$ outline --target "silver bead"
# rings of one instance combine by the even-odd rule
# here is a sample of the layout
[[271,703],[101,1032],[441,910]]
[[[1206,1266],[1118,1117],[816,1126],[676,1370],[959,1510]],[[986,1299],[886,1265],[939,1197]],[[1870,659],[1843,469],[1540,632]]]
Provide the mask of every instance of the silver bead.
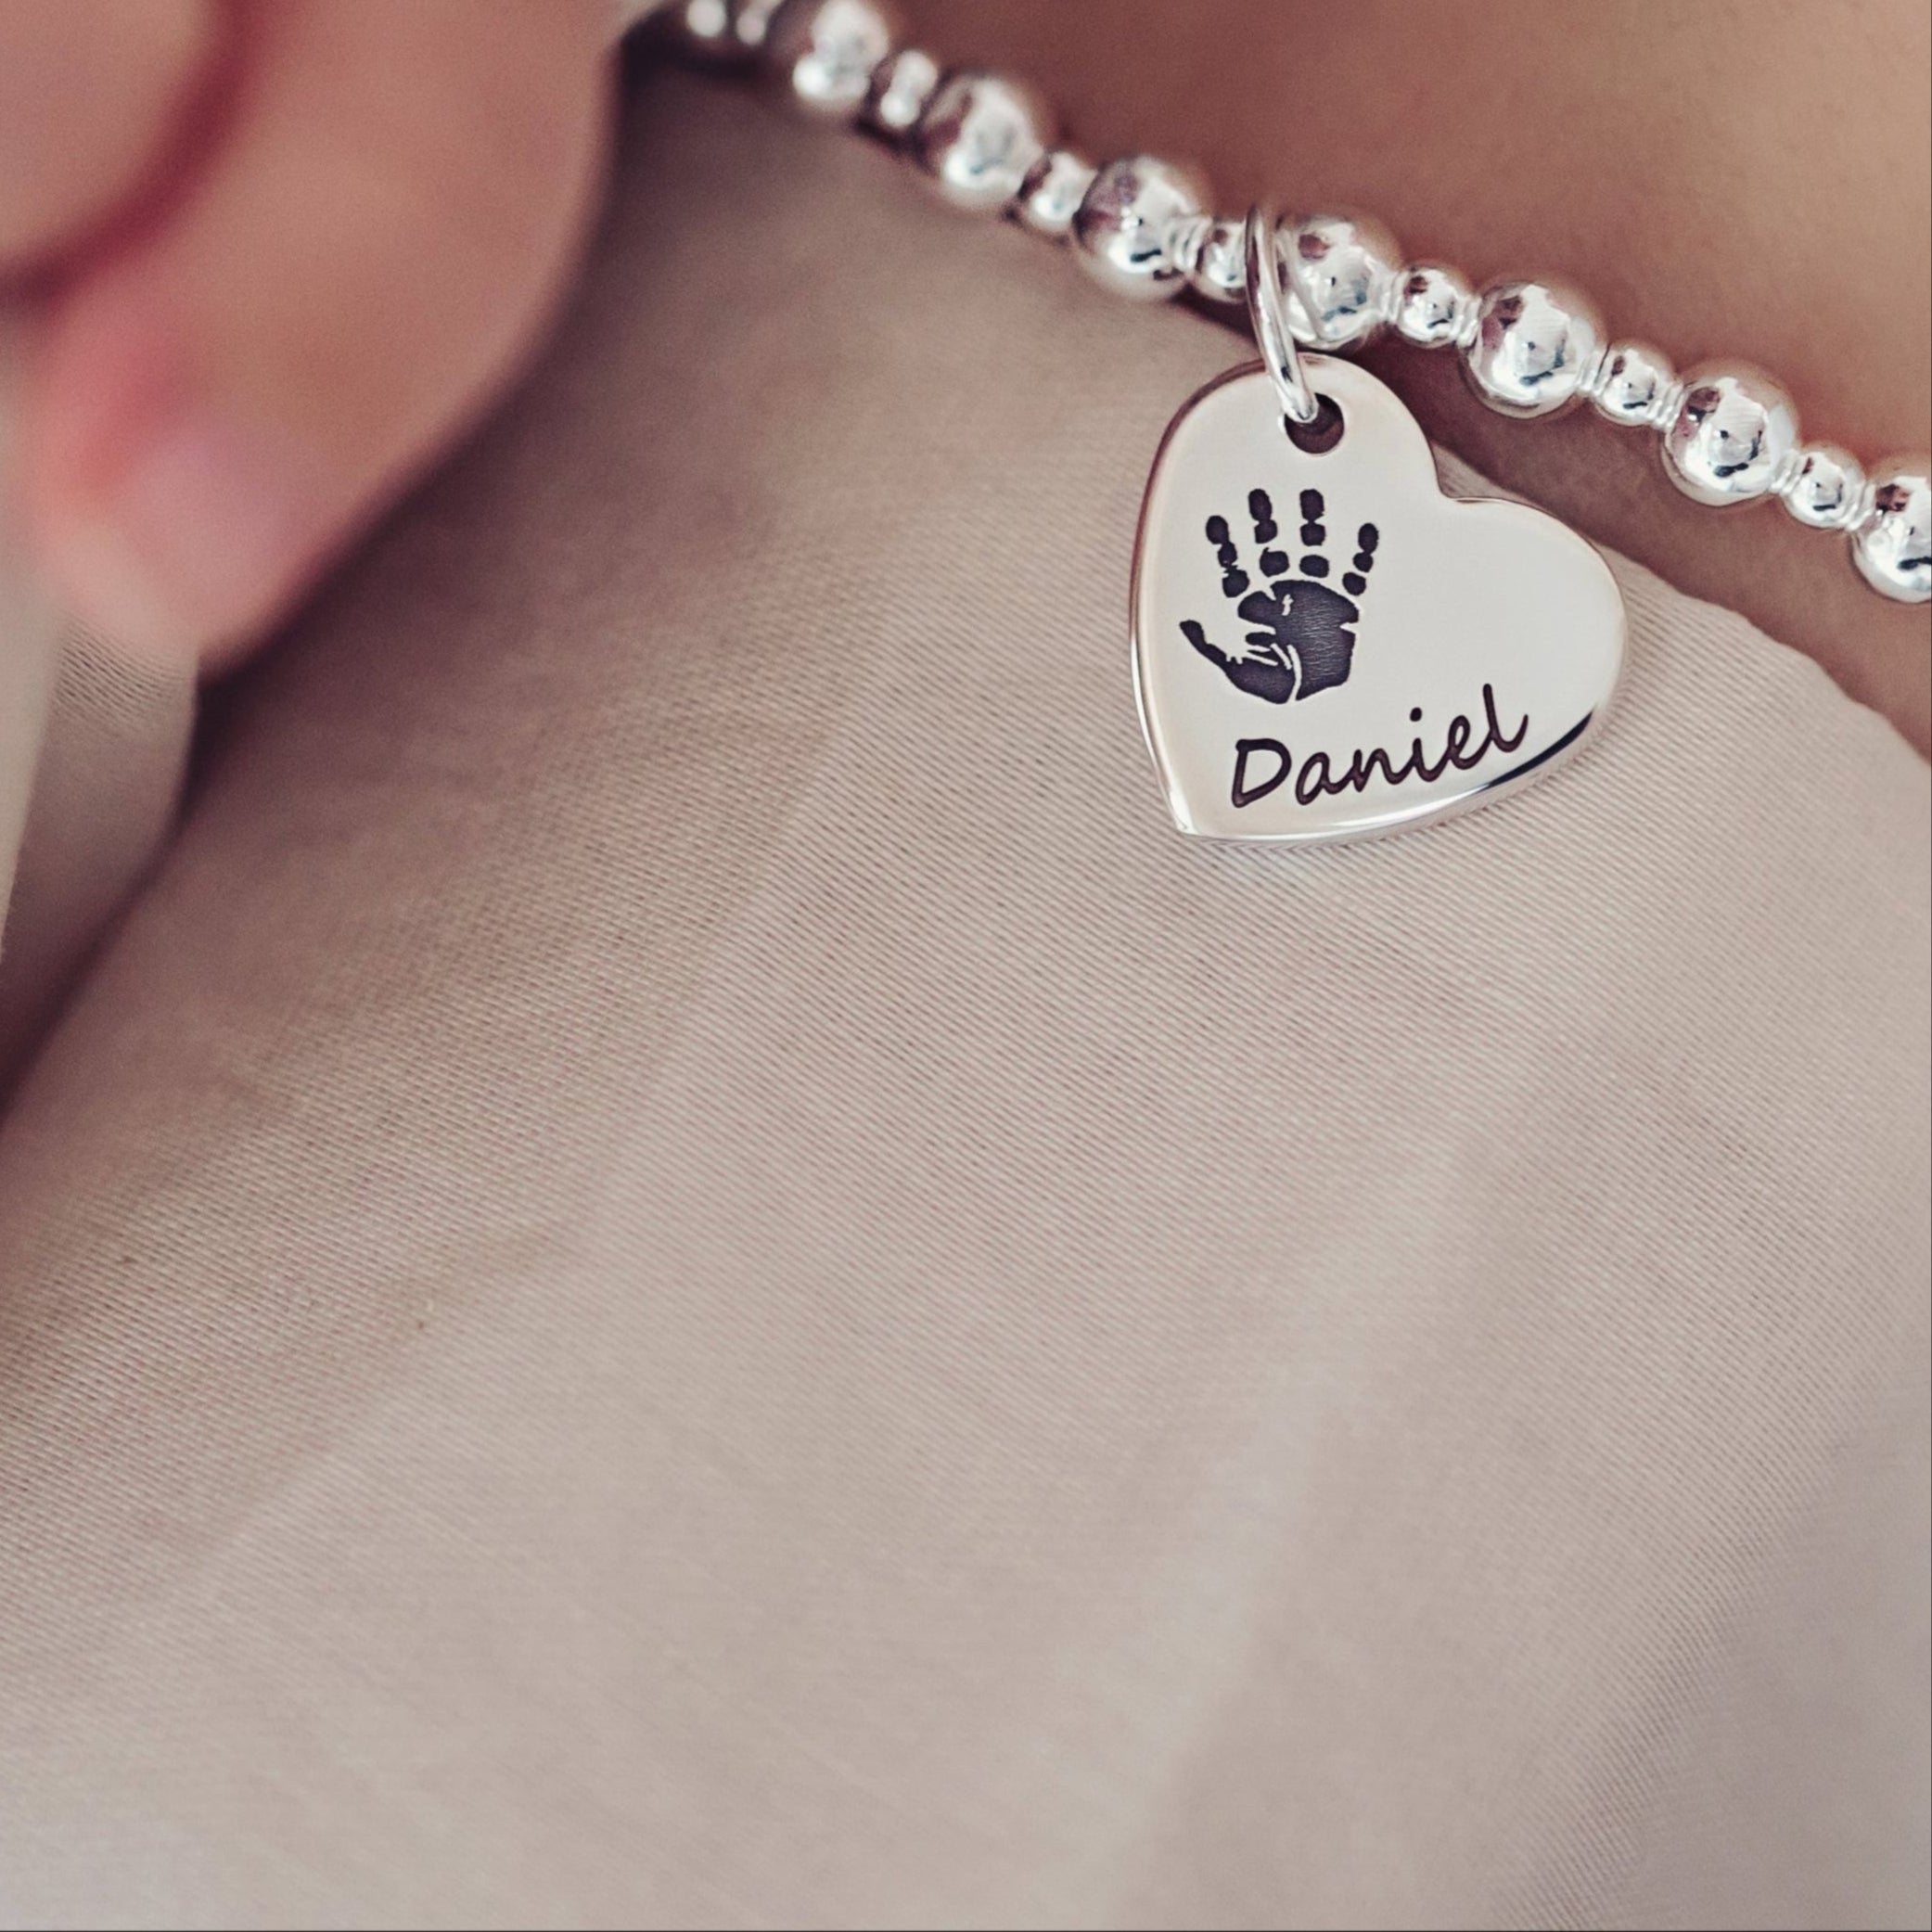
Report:
[[[1291,253],[1297,273],[1290,283],[1287,308],[1290,329],[1299,343],[1323,350],[1360,347],[1376,333],[1384,318],[1400,261],[1393,241],[1379,224],[1363,219],[1319,213],[1286,224],[1280,244]],[[1313,308],[1312,317],[1303,300],[1303,290]]]
[[1076,213],[1097,171],[1084,157],[1066,149],[1054,149],[1042,156],[1029,174],[1014,210],[1018,221],[1031,231],[1055,240],[1068,237]]
[[1489,285],[1480,295],[1473,335],[1465,347],[1465,369],[1478,396],[1500,414],[1527,418],[1555,414],[1577,398],[1595,361],[1602,338],[1601,323],[1588,300],[1562,284],[1541,281],[1510,281]]
[[1204,212],[1208,198],[1205,184],[1193,171],[1151,157],[1138,156],[1110,161],[1099,169],[1074,218],[1073,236],[1083,266],[1113,291],[1138,299],[1164,299],[1179,291],[1185,271],[1175,246],[1184,224]]
[[839,121],[853,119],[866,101],[875,70],[893,52],[897,20],[878,0],[785,0],[769,22],[762,51],[768,65],[783,80],[794,103],[811,114]]
[[1244,249],[1245,220],[1234,217],[1216,217],[1208,222],[1187,271],[1188,285],[1201,296],[1221,302],[1236,302],[1245,299],[1246,278]]
[[1477,300],[1465,280],[1454,268],[1421,262],[1400,274],[1393,298],[1393,325],[1400,338],[1414,346],[1433,350],[1457,343],[1474,319]]
[[679,54],[706,62],[728,62],[745,58],[750,50],[736,32],[736,0],[675,0],[654,10],[651,16],[655,29],[666,36]]
[[784,0],[732,0],[733,17],[732,29],[734,37],[746,54],[756,54],[763,49],[771,22]]
[[1686,375],[1662,443],[1666,470],[1679,488],[1694,500],[1712,506],[1745,503],[1763,497],[1772,489],[1798,442],[1798,420],[1791,401],[1769,378],[1750,370],[1711,368]]
[[1787,512],[1800,524],[1818,529],[1846,528],[1860,520],[1864,507],[1865,477],[1862,467],[1851,455],[1837,447],[1819,445],[1798,449],[1775,486]]
[[915,127],[938,86],[941,71],[936,59],[921,48],[907,48],[889,57],[873,73],[863,118],[880,132],[896,138],[907,134]]
[[1932,480],[1928,480],[1928,466],[1921,459],[1909,467],[1894,467],[1874,485],[1871,511],[1852,536],[1851,552],[1855,567],[1871,586],[1896,602],[1920,604],[1932,599]]
[[1644,343],[1622,341],[1606,349],[1589,388],[1591,401],[1597,413],[1608,420],[1623,426],[1660,426],[1659,414],[1671,396],[1676,380],[1672,367],[1661,352]]
[[1049,110],[1030,87],[990,74],[966,71],[947,78],[933,96],[912,135],[911,150],[943,198],[965,210],[992,211],[1002,209],[1019,193],[1030,173],[1044,153],[1054,132]]

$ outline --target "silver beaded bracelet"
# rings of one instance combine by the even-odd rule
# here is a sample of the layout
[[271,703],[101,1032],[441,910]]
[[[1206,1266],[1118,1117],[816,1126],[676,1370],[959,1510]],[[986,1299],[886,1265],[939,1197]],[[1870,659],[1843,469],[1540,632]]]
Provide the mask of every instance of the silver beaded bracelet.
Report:
[[1925,464],[1889,466],[1874,480],[1842,450],[1799,443],[1794,406],[1767,378],[1733,367],[1677,374],[1648,346],[1610,342],[1588,302],[1549,279],[1499,281],[1478,292],[1452,268],[1401,260],[1377,224],[1345,215],[1211,215],[1206,186],[1189,171],[1144,156],[1095,165],[1054,143],[1049,111],[1026,86],[979,71],[946,73],[928,52],[900,45],[881,0],[673,0],[658,17],[676,45],[707,60],[756,60],[803,110],[866,129],[906,155],[947,200],[1066,242],[1100,283],[1130,298],[1246,301],[1260,359],[1228,370],[1184,403],[1156,451],[1133,544],[1130,622],[1135,703],[1158,781],[1176,828],[1198,837],[1302,847],[1409,828],[1517,792],[1572,759],[1607,716],[1624,662],[1627,623],[1618,577],[1590,543],[1529,505],[1446,497],[1425,434],[1395,392],[1341,352],[1357,351],[1386,326],[1417,348],[1454,350],[1476,392],[1499,413],[1539,418],[1586,400],[1611,422],[1658,431],[1666,473],[1694,501],[1722,506],[1776,495],[1799,523],[1846,532],[1859,574],[1886,597],[1916,604],[1932,596],[1932,493]]
[[[1549,416],[1584,400],[1611,423],[1657,430],[1667,474],[1692,501],[1722,507],[1775,496],[1800,525],[1847,533],[1851,560],[1868,585],[1895,602],[1932,599],[1932,486],[1924,459],[1888,464],[1874,478],[1844,449],[1800,442],[1795,405],[1776,384],[1751,369],[1708,365],[1678,377],[1661,352],[1641,342],[1611,341],[1589,300],[1555,279],[1507,279],[1476,290],[1454,267],[1427,262],[1407,265],[1380,224],[1356,216],[1312,214],[1285,224],[1278,241],[1295,267],[1287,321],[1298,344],[1329,352],[1358,351],[1385,328],[1421,350],[1454,349],[1476,393],[1496,412],[1523,418]],[[1192,170],[1143,155],[1095,165],[1053,142],[1054,118],[1032,88],[986,72],[945,72],[929,53],[899,45],[891,15],[880,0],[675,0],[654,17],[681,51],[706,61],[759,60],[809,114],[862,126],[900,148],[955,207],[1010,216],[1038,235],[1070,243],[1081,263],[1108,288],[1135,299],[1166,299],[1185,288],[1213,302],[1241,301],[1246,292],[1242,219],[1210,214],[1207,186]]]

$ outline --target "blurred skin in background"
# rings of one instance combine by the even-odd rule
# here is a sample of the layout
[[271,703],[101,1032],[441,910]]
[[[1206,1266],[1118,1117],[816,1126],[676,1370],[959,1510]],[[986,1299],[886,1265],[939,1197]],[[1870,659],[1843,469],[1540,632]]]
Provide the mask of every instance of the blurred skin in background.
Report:
[[[27,386],[25,496],[35,556],[66,606],[134,648],[220,663],[262,636],[347,542],[471,422],[530,352],[564,292],[596,197],[612,96],[608,6],[574,0],[0,0],[0,270],[39,325]],[[1349,8],[1218,0],[914,0],[913,31],[945,60],[1003,67],[1037,82],[1089,152],[1153,151],[1204,162],[1228,207],[1266,189],[1287,203],[1373,209],[1416,256],[1452,259],[1478,275],[1534,267],[1582,283],[1626,333],[1657,341],[1682,366],[1714,353],[1762,363],[1794,392],[1809,432],[1874,460],[1932,442],[1932,11],[1920,0],[1615,1],[1582,9],[1547,0],[1368,0]],[[1922,751],[1932,736],[1932,616],[1882,604],[1855,582],[1837,545],[1768,512],[1697,512],[1661,481],[1649,451],[1591,422],[1505,424],[1474,406],[1438,359],[1378,360],[1435,434],[1500,480],[1816,657],[1852,695],[1885,710]]]

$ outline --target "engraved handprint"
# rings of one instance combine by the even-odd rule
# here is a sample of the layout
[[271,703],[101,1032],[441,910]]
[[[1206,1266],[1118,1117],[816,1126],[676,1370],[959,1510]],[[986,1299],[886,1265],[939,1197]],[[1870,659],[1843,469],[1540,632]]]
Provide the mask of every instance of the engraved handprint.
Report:
[[1222,571],[1222,589],[1240,618],[1252,626],[1240,646],[1226,650],[1209,639],[1200,622],[1184,620],[1180,629],[1194,649],[1217,665],[1238,689],[1275,705],[1304,697],[1348,681],[1356,640],[1354,626],[1380,537],[1375,524],[1361,525],[1351,569],[1341,575],[1341,592],[1320,581],[1328,575],[1323,493],[1311,489],[1300,492],[1302,555],[1297,567],[1276,542],[1279,534],[1269,495],[1259,488],[1248,493],[1261,587],[1252,589],[1223,517],[1210,516],[1204,529]]

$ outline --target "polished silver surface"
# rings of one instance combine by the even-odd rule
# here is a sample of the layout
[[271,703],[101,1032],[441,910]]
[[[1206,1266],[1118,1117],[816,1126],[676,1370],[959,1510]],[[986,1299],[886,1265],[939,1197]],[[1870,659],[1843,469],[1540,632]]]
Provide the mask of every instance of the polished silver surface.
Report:
[[868,124],[895,138],[906,135],[916,124],[940,83],[941,70],[935,58],[921,48],[907,47],[890,56],[876,69],[869,83],[863,116]]
[[1065,240],[1070,233],[1075,215],[1097,172],[1086,157],[1067,149],[1056,148],[1043,155],[1032,168],[1013,210],[1017,220],[1030,231],[1055,240]]
[[747,55],[761,54],[766,41],[771,21],[785,0],[732,0],[732,35]]
[[1397,397],[1358,365],[1311,355],[1302,364],[1314,390],[1338,408],[1344,434],[1322,454],[1310,454],[1285,434],[1275,386],[1259,365],[1230,371],[1194,397],[1171,425],[1155,462],[1141,513],[1132,603],[1136,685],[1144,727],[1168,805],[1181,831],[1223,838],[1311,844],[1383,833],[1516,793],[1575,749],[1605,714],[1622,664],[1625,619],[1615,580],[1589,544],[1529,505],[1444,498],[1426,438]]
[[1782,390],[1757,371],[1710,367],[1690,373],[1683,378],[1675,411],[1663,434],[1662,447],[1666,469],[1679,489],[1694,500],[1715,507],[1756,501],[1772,492],[1799,440],[1796,412]]
[[1233,303],[1246,300],[1245,221],[1231,217],[1214,217],[1206,221],[1187,270],[1188,285],[1197,293],[1212,301]]
[[1661,416],[1673,393],[1676,378],[1672,366],[1660,352],[1644,343],[1622,341],[1611,345],[1604,353],[1588,391],[1594,410],[1607,420],[1628,427],[1661,427]]
[[1853,563],[1868,584],[1891,600],[1917,605],[1932,599],[1932,488],[1925,458],[1907,465],[1888,465],[1873,488],[1871,511],[1850,539]]
[[649,17],[656,31],[665,35],[680,53],[700,61],[721,63],[744,58],[750,51],[736,36],[734,19],[736,9],[733,0],[672,0],[671,4],[653,10]]
[[1018,196],[1031,170],[1045,153],[1054,131],[1047,105],[1031,88],[985,72],[960,72],[945,78],[932,96],[912,134],[909,150],[942,197],[955,206],[972,211],[997,212]]
[[1474,324],[1477,299],[1468,284],[1455,269],[1441,264],[1417,263],[1400,274],[1395,289],[1392,322],[1398,336],[1413,346],[1433,350],[1455,345]]
[[798,106],[809,113],[830,120],[846,121],[855,118],[867,100],[874,72],[892,51],[897,38],[897,16],[878,0],[785,0],[770,19],[762,51],[764,59]]
[[1293,294],[1288,316],[1298,340],[1307,346],[1332,350],[1360,348],[1382,327],[1398,272],[1399,258],[1393,241],[1378,224],[1348,215],[1314,214],[1291,221],[1283,237],[1283,249],[1291,267]]
[[[1385,230],[1363,217],[1312,215],[1294,224],[1287,251],[1286,339],[1332,350],[1359,348],[1385,323],[1413,347],[1459,347],[1467,380],[1491,409],[1522,418],[1551,415],[1583,397],[1609,422],[1655,427],[1662,433],[1665,467],[1683,493],[1706,505],[1727,505],[1776,494],[1795,520],[1814,528],[1849,530],[1859,572],[1887,596],[1918,602],[1926,596],[1923,467],[1887,480],[1881,503],[1851,457],[1831,446],[1799,450],[1795,411],[1775,384],[1746,370],[1720,370],[1680,381],[1659,352],[1634,341],[1604,347],[1604,326],[1586,298],[1548,279],[1494,283],[1477,297],[1455,268],[1427,262],[1403,267]],[[1212,301],[1238,301],[1247,292],[1242,223],[1208,212],[1206,186],[1191,170],[1141,155],[1094,168],[1070,151],[1053,149],[1047,111],[1018,83],[969,74],[949,84],[932,57],[915,48],[895,54],[895,23],[887,0],[625,0],[620,13],[700,62],[738,61],[759,47],[800,106],[834,120],[864,120],[913,152],[947,197],[970,209],[1003,209],[1041,236],[1072,241],[1082,266],[1110,290],[1139,300],[1170,297],[1187,286]]]
[[1319,403],[1308,381],[1291,327],[1286,280],[1292,273],[1291,260],[1285,249],[1278,218],[1273,207],[1264,203],[1251,207],[1243,227],[1244,285],[1250,322],[1265,369],[1276,391],[1280,407],[1293,424],[1313,425],[1319,414]]
[[1488,286],[1479,298],[1475,328],[1464,350],[1464,367],[1478,395],[1497,412],[1523,418],[1551,415],[1567,406],[1578,397],[1593,365],[1603,333],[1592,304],[1564,285],[1542,281],[1507,281]]
[[1848,529],[1862,520],[1866,509],[1864,471],[1855,458],[1836,446],[1819,445],[1800,448],[1787,464],[1775,488],[1788,513],[1799,523],[1817,529]]
[[1108,161],[1099,169],[1074,218],[1072,233],[1079,259],[1089,273],[1113,291],[1136,299],[1156,300],[1173,296],[1184,284],[1184,266],[1175,248],[1180,225],[1205,212],[1209,198],[1204,182],[1194,171],[1152,157],[1137,156]]

